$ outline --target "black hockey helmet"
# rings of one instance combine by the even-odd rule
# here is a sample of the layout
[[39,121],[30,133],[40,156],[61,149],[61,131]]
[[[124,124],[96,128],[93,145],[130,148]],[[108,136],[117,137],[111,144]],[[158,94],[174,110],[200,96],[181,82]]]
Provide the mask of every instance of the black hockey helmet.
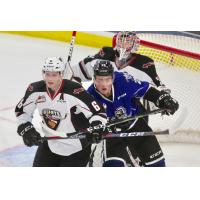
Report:
[[106,60],[97,60],[95,64],[94,65],[94,77],[97,76],[113,76],[114,69],[112,63],[110,61]]

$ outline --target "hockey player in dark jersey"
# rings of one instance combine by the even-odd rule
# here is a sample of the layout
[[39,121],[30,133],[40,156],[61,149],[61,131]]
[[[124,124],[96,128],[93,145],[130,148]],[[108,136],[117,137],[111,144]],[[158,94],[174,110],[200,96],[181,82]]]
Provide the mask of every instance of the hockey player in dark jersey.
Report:
[[[140,113],[141,106],[134,102],[136,99],[143,98],[153,102],[156,106],[167,110],[168,114],[174,115],[179,106],[178,102],[167,93],[163,91],[160,91],[150,86],[148,82],[139,81],[134,79],[131,75],[125,72],[115,72],[110,61],[106,61],[100,60],[95,63],[94,68],[94,83],[88,88],[88,92],[94,96],[97,101],[104,105],[107,115],[110,120],[117,119],[119,120],[127,117],[134,116]],[[138,157],[144,166],[155,167],[165,167],[165,161],[163,153],[155,136],[146,136],[144,137],[120,138],[111,138],[104,141],[104,162],[103,166],[124,166],[131,161],[133,155],[137,154]],[[152,131],[152,130],[144,119],[140,118],[130,122],[124,123],[114,128],[113,132],[117,131],[128,132],[126,133],[137,131]]]
[[[98,139],[98,135],[96,136],[92,134],[88,137],[89,141],[76,139],[70,140],[51,140],[47,142],[41,142],[41,136],[34,127],[32,123],[33,114],[36,109],[37,108],[44,124],[54,130],[68,132],[72,132],[100,124],[104,124],[108,121],[103,107],[95,101],[94,97],[87,93],[81,85],[69,80],[63,79],[65,67],[63,60],[57,57],[51,57],[46,59],[45,63],[42,70],[44,80],[30,84],[23,98],[17,105],[15,111],[18,123],[17,133],[23,138],[24,144],[30,147],[34,145],[39,146],[36,153],[33,165],[35,167],[40,167],[44,166],[48,167],[67,166],[76,166],[78,167],[87,165],[91,150],[91,143]],[[86,119],[81,127],[77,127],[77,121],[81,114]],[[51,136],[50,134],[45,136]]]
[[143,55],[137,53],[140,43],[140,39],[138,37],[135,32],[128,31],[120,32],[113,37],[113,47],[103,47],[98,53],[93,56],[89,56],[78,63],[78,65],[74,65],[72,68],[74,72],[74,76],[80,78],[82,81],[91,80],[93,76],[93,66],[94,60],[99,59],[108,60],[112,62],[115,70],[126,71],[138,79],[145,80],[140,77],[137,77],[137,73],[144,74],[144,78],[148,76],[148,82],[150,82],[162,90],[169,92],[170,90],[166,88],[164,84],[161,81],[156,71],[155,65],[153,60],[147,56]]
[[[152,84],[160,90],[170,93],[172,91],[164,85],[161,81],[157,73],[155,65],[153,60],[147,56],[136,53],[140,44],[140,40],[134,31],[124,31],[120,32],[113,37],[113,47],[103,47],[98,53],[93,56],[89,56],[81,61],[76,65],[72,67],[74,74],[75,79],[82,81],[92,80],[93,74],[93,66],[97,59],[108,60],[112,62],[115,71],[123,71],[127,72],[137,79],[150,82]],[[147,100],[142,99],[137,103],[142,105],[143,110],[149,110],[156,109],[154,105],[149,103]],[[145,117],[146,121],[148,121],[148,117]]]

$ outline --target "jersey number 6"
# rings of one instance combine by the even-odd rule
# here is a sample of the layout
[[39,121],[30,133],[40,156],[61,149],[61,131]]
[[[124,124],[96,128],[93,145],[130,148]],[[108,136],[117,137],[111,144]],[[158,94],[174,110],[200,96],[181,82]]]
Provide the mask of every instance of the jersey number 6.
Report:
[[91,103],[93,107],[96,111],[99,111],[101,109],[97,103],[98,102],[94,101]]

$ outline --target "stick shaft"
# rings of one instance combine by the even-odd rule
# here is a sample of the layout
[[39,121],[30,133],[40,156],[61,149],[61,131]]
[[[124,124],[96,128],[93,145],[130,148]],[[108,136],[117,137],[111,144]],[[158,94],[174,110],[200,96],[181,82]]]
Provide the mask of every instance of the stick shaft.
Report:
[[105,128],[106,127],[110,128],[111,127],[129,121],[139,118],[141,118],[150,114],[152,115],[155,114],[160,113],[164,110],[163,109],[159,109],[157,110],[148,112],[132,117],[127,118],[122,120],[117,121],[113,123],[110,123],[106,125],[101,124],[101,125],[96,126],[88,128],[86,131],[79,133],[81,132],[76,132],[68,133],[56,131],[51,129],[46,126],[42,125],[43,132],[46,132],[48,134],[54,135],[54,137],[62,137],[60,138],[67,137],[72,137],[78,135],[83,135],[89,132],[91,133],[96,131],[98,132],[100,130]]
[[[123,133],[110,133],[103,135],[102,139],[117,138],[132,137],[145,136],[162,135],[167,135],[169,134],[169,130],[164,130],[162,131],[157,131],[153,132],[155,131],[149,132],[139,132]],[[85,134],[79,134],[73,135],[66,137],[61,137],[57,136],[53,137],[43,137],[42,140],[45,141],[50,140],[67,139],[83,139],[87,138],[86,132]]]
[[133,121],[135,119],[143,118],[143,117],[156,114],[161,113],[166,110],[164,109],[158,109],[156,110],[150,111],[137,115],[132,117],[128,117],[128,118],[113,122],[108,124],[107,126],[110,127],[123,123],[130,121]]
[[72,38],[71,39],[69,52],[67,62],[70,63],[71,61],[73,51],[74,47],[75,40],[76,36],[76,31],[73,31],[72,34]]

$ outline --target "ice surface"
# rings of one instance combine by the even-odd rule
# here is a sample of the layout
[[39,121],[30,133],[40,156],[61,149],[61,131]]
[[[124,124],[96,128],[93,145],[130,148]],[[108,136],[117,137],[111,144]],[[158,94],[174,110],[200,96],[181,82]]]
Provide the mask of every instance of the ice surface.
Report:
[[[18,36],[4,34],[0,34],[0,56],[1,60],[0,69],[1,69],[0,78],[1,91],[0,96],[0,128],[1,132],[0,137],[0,166],[31,166],[36,148],[29,148],[24,146],[22,140],[16,133],[17,126],[14,112],[14,108],[18,101],[22,98],[29,83],[41,80],[41,68],[45,58],[49,56],[60,56],[66,59],[68,54],[68,44],[61,42]],[[172,94],[181,102],[180,96],[184,94],[186,99],[180,107],[191,105],[191,100],[193,101],[189,114],[190,115],[193,110],[199,109],[199,99],[192,96],[188,97],[188,91],[194,95],[200,94],[199,87],[193,87],[191,86],[199,84],[199,75],[186,70],[176,70],[159,65],[158,70],[162,80],[166,83],[169,88],[173,88]],[[167,144],[161,144],[166,157],[167,166],[200,166],[200,146],[193,144],[179,144],[175,143]],[[75,45],[72,61],[72,65],[76,63],[86,56],[91,55],[98,51],[97,49]],[[183,128],[199,128],[199,123],[193,121],[195,119],[190,117],[182,124]],[[164,120],[161,125],[152,121],[152,126],[167,127],[168,125],[173,119],[168,119],[169,123]],[[37,113],[34,122],[39,127]],[[194,116],[198,119],[200,117]]]

